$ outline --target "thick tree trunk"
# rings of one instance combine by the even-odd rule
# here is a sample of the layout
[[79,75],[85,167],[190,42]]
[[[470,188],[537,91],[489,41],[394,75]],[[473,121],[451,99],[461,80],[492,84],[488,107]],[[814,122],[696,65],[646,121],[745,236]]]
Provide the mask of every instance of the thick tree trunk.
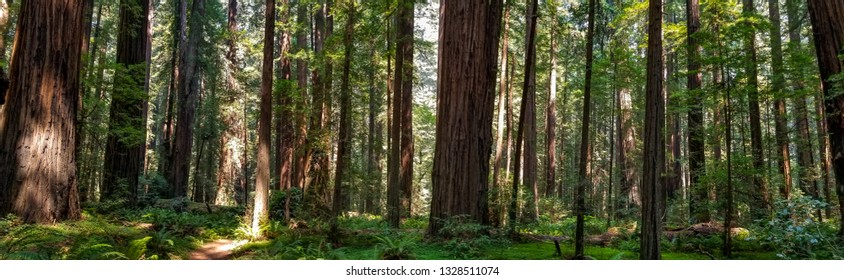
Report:
[[102,194],[105,199],[127,199],[130,204],[134,204],[137,198],[138,179],[143,167],[146,144],[147,99],[146,84],[147,32],[148,24],[149,4],[148,0],[122,0],[120,7],[120,17],[119,32],[117,44],[117,61],[119,65],[115,74],[115,84],[110,108],[109,131],[105,154],[104,173]]
[[404,57],[401,64],[396,64],[397,69],[401,68],[402,73],[401,98],[401,121],[400,138],[401,154],[400,183],[402,192],[401,215],[408,218],[412,215],[413,187],[413,163],[414,137],[412,127],[412,87],[413,83],[414,21],[414,1],[409,0],[404,2],[399,8],[404,11],[400,13],[401,16],[398,27],[402,31],[398,34],[399,38],[397,47],[402,49],[401,53]]
[[432,177],[433,187],[428,235],[439,236],[445,218],[467,214],[470,220],[485,225],[489,223],[487,198],[489,174],[489,160],[492,143],[492,121],[498,44],[501,25],[502,1],[470,0],[440,2],[440,22],[437,93],[437,125]]
[[[836,85],[841,87],[841,81],[836,82],[830,77],[841,74],[844,63],[840,58],[844,44],[844,2],[833,0],[808,0],[808,7],[812,25],[815,45],[825,98],[825,102],[826,123],[829,135],[832,164],[837,184],[836,188],[838,196],[840,213],[844,213],[844,113],[844,95],[834,94],[833,89]],[[844,236],[844,219],[840,219],[839,236]]]
[[768,0],[769,12],[769,19],[771,22],[770,32],[771,48],[771,55],[772,89],[775,100],[774,101],[775,134],[777,146],[777,159],[779,163],[779,170],[783,177],[784,182],[780,189],[780,193],[783,198],[789,198],[792,186],[791,170],[787,124],[786,116],[787,114],[784,95],[785,83],[783,72],[783,58],[779,4],[779,0]]
[[664,210],[663,184],[661,176],[665,158],[664,144],[665,140],[663,135],[665,113],[663,91],[663,63],[662,30],[662,1],[652,1],[649,3],[648,32],[647,65],[646,104],[644,135],[644,149],[643,154],[648,156],[643,157],[643,170],[641,198],[642,202],[642,214],[640,250],[640,259],[660,259],[660,240],[662,229],[662,217]]
[[260,103],[260,110],[258,124],[258,156],[256,173],[255,196],[252,210],[253,212],[251,226],[253,236],[259,236],[261,223],[266,222],[269,212],[268,204],[269,200],[270,170],[270,150],[272,118],[273,61],[275,18],[275,0],[267,0],[265,8],[265,22],[263,56]]
[[10,70],[10,83],[5,105],[0,108],[0,179],[0,209],[0,213],[13,213],[27,223],[53,223],[64,220],[81,218],[78,196],[75,148],[77,103],[80,92],[81,47],[84,0],[79,0],[51,1],[26,1],[22,2]]
[[[235,195],[236,186],[242,188],[242,186],[238,186],[238,179],[243,171],[237,163],[237,156],[236,141],[241,133],[243,120],[237,112],[233,110],[224,110],[222,113],[222,121],[225,128],[220,135],[219,156],[219,160],[217,174],[217,192],[215,204],[220,205],[231,205],[233,204],[229,199]],[[229,35],[225,42],[227,47],[226,58],[227,64],[225,80],[226,93],[222,99],[223,104],[234,104],[235,98],[239,92],[236,78],[238,69],[237,50],[237,35],[238,31],[237,18],[238,7],[237,0],[229,0],[227,8],[227,27]]]
[[[401,149],[400,142],[402,119],[401,109],[402,87],[402,82],[405,77],[402,73],[402,67],[405,56],[403,54],[404,50],[399,42],[401,40],[403,30],[398,22],[403,18],[402,14],[406,11],[398,6],[395,11],[396,28],[395,64],[393,86],[393,93],[391,103],[391,119],[389,137],[388,177],[387,204],[387,219],[391,227],[396,228],[400,227],[400,220],[402,211],[401,198],[402,191],[400,170],[401,158]],[[399,1],[397,5],[402,6],[405,1]]]
[[705,137],[703,111],[703,92],[700,91],[702,74],[700,70],[700,56],[701,48],[699,44],[700,13],[699,0],[687,0],[687,19],[688,41],[687,49],[688,59],[688,66],[687,87],[690,93],[689,102],[688,124],[689,136],[688,142],[689,156],[689,167],[691,175],[691,194],[689,206],[691,223],[706,222],[710,220],[710,214],[707,208],[708,195],[709,191],[707,186],[700,183],[700,179],[705,173]]
[[193,140],[194,123],[197,100],[199,89],[199,83],[197,77],[197,55],[199,42],[203,32],[203,25],[202,20],[205,13],[204,0],[195,0],[191,8],[190,31],[186,44],[180,43],[178,97],[178,103],[179,107],[175,135],[171,176],[171,186],[173,190],[174,197],[186,197],[190,162]]
[[589,0],[588,17],[588,26],[586,44],[586,64],[584,86],[583,107],[580,148],[580,158],[578,166],[578,180],[575,195],[575,209],[576,217],[575,240],[575,259],[584,259],[584,216],[586,211],[585,196],[586,187],[590,182],[591,175],[589,171],[588,165],[590,157],[591,143],[589,134],[591,104],[591,85],[593,69],[592,70],[595,26],[595,15],[596,5],[595,0]]
[[[759,102],[757,60],[755,41],[755,26],[754,29],[748,32],[745,39],[745,53],[748,55],[745,67],[745,73],[748,83],[748,110],[750,122],[751,144],[751,152],[754,171],[752,177],[752,183],[755,189],[752,191],[756,194],[751,195],[751,217],[755,220],[767,218],[771,210],[770,195],[769,197],[766,179],[763,177],[765,165],[764,161]],[[753,0],[743,0],[743,12],[744,16],[750,16],[756,13]]]

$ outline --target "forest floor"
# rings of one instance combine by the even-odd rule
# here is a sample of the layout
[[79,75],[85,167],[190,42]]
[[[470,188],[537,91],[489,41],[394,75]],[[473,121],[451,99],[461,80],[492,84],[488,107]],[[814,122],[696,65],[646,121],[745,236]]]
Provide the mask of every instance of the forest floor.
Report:
[[[446,240],[431,240],[424,235],[428,217],[416,217],[404,220],[400,230],[390,229],[380,216],[362,215],[340,218],[340,227],[343,233],[337,242],[327,242],[327,223],[318,219],[288,223],[271,221],[263,227],[265,239],[248,241],[249,225],[244,222],[244,208],[215,207],[210,214],[205,207],[195,207],[180,211],[157,206],[143,209],[125,209],[100,206],[86,209],[81,220],[49,225],[28,225],[11,216],[0,218],[0,259],[156,259],[239,260],[262,259],[336,259],[359,260],[395,259],[444,260],[486,259],[507,260],[539,260],[570,259],[574,254],[572,218],[541,218],[538,222],[524,225],[519,228],[518,238],[514,239],[504,230],[469,223],[447,222],[444,231],[453,238]],[[828,235],[834,235],[834,220],[811,228],[784,227],[782,232],[766,228],[733,229],[733,259],[841,259],[844,246]],[[602,260],[638,259],[639,242],[633,221],[608,223],[596,217],[586,217],[587,245],[585,251],[588,258]],[[670,260],[701,260],[724,259],[720,251],[723,243],[716,224],[677,227],[667,230],[662,243],[662,258]]]

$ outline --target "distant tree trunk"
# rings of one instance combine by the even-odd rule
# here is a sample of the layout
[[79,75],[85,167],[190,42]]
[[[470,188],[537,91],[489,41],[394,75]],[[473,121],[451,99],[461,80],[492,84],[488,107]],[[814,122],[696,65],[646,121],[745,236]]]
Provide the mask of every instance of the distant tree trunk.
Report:
[[662,1],[651,1],[649,4],[648,31],[647,65],[646,107],[645,114],[644,141],[643,160],[643,170],[641,198],[642,202],[642,214],[640,252],[640,259],[660,259],[660,240],[662,229],[662,221],[664,209],[663,184],[661,177],[665,157],[664,144],[665,139],[663,134],[665,113],[663,91],[663,68],[662,25]]
[[339,139],[335,172],[332,205],[332,214],[331,227],[328,238],[334,241],[339,241],[339,230],[338,219],[347,206],[345,204],[348,193],[347,187],[344,183],[350,185],[351,182],[343,182],[349,180],[348,175],[351,165],[351,154],[352,138],[351,131],[352,127],[351,120],[352,108],[351,99],[350,72],[353,49],[354,26],[356,19],[355,8],[356,0],[348,0],[346,3],[347,15],[345,31],[343,38],[344,52],[344,57],[342,69],[340,105],[340,122]]
[[[527,27],[525,39],[525,76],[522,88],[522,103],[519,115],[519,129],[516,133],[516,154],[513,158],[513,187],[510,200],[510,208],[508,213],[510,230],[510,234],[516,234],[516,230],[519,195],[519,179],[522,171],[524,171],[524,185],[533,189],[535,197],[537,193],[536,188],[536,122],[535,118],[536,104],[536,37],[537,1],[533,0],[527,10]],[[524,143],[524,169],[519,165],[522,158],[522,143]],[[530,213],[531,219],[536,218],[535,213]],[[533,209],[527,212],[538,212]],[[531,205],[536,206],[536,202]]]
[[[751,138],[751,152],[754,171],[752,176],[755,195],[751,195],[751,215],[753,219],[763,219],[768,217],[771,208],[766,179],[762,176],[764,168],[763,144],[762,141],[758,86],[757,63],[755,40],[755,27],[746,34],[745,43],[745,52],[748,56],[745,66],[745,72],[748,82],[748,110],[750,122]],[[744,16],[750,16],[756,13],[753,0],[743,0],[743,12]]]
[[[305,180],[307,176],[307,148],[305,144],[308,134],[308,124],[305,109],[307,107],[308,71],[307,61],[300,56],[296,58],[297,78],[297,86],[295,102],[295,116],[293,120],[295,124],[295,139],[293,145],[294,149],[294,164],[292,173],[291,186],[298,188],[303,189],[306,183]],[[306,28],[302,27],[296,30],[296,48],[297,52],[303,52],[308,49],[307,40]],[[309,22],[307,18],[307,7],[303,0],[296,0],[297,18],[296,20],[298,25],[303,25]],[[290,219],[287,215],[285,218]]]
[[325,52],[324,46],[326,39],[330,37],[333,27],[330,11],[331,5],[330,0],[321,2],[321,7],[313,16],[314,23],[313,28],[313,49],[317,59],[322,60],[322,68],[315,68],[312,72],[312,82],[313,90],[310,116],[309,141],[309,151],[306,161],[305,168],[309,174],[310,182],[305,184],[309,187],[306,194],[309,199],[314,199],[314,205],[320,208],[328,206],[328,180],[329,162],[328,153],[330,149],[329,139],[325,130],[329,128],[330,98],[330,87],[332,76],[331,62]]
[[77,103],[80,92],[81,47],[84,0],[66,0],[62,1],[22,1],[10,70],[10,83],[5,105],[0,108],[0,179],[0,209],[0,213],[13,213],[27,223],[52,223],[80,218],[80,209],[78,197],[75,148]]
[[[159,169],[162,174],[167,180],[169,184],[173,185],[173,174],[172,176],[174,155],[174,137],[175,129],[173,125],[174,117],[174,108],[179,91],[178,84],[181,80],[180,74],[181,66],[179,57],[185,53],[181,52],[187,43],[186,31],[187,25],[187,4],[186,0],[178,0],[174,2],[174,11],[175,11],[173,28],[172,32],[173,38],[170,62],[171,72],[168,90],[166,117],[165,123],[163,126],[163,139],[162,144],[163,152],[162,159],[159,164]],[[175,188],[172,187],[168,192],[168,197],[176,197]],[[98,43],[95,40],[94,44]]]
[[289,11],[290,9],[289,0],[284,0],[280,1],[281,7],[278,9],[280,14],[280,21],[283,27],[280,31],[279,46],[279,55],[281,58],[277,69],[280,73],[278,78],[282,84],[280,92],[275,93],[278,116],[275,117],[276,139],[275,144],[276,148],[275,161],[276,162],[275,173],[277,173],[278,189],[282,191],[288,191],[291,186],[291,169],[293,158],[294,125],[291,120],[295,113],[293,110],[292,76],[291,63],[289,56],[291,44],[291,35],[289,25]]
[[180,44],[179,81],[178,86],[179,90],[178,103],[179,107],[176,128],[171,177],[171,185],[173,189],[174,197],[186,197],[190,162],[193,139],[194,122],[199,85],[196,75],[197,71],[197,55],[199,42],[203,32],[203,17],[205,13],[204,0],[195,0],[191,9],[190,32],[187,44]]
[[555,12],[551,10],[552,20],[550,41],[550,58],[551,62],[550,83],[550,90],[548,96],[548,102],[546,106],[546,162],[545,166],[546,170],[545,175],[546,178],[545,197],[553,197],[556,184],[556,139],[556,115],[557,105],[556,101],[557,89],[557,72],[556,37],[556,27],[553,23],[556,16]]
[[[505,145],[504,138],[510,136],[505,134],[507,124],[505,119],[507,111],[507,70],[508,64],[507,57],[509,45],[509,33],[508,35],[510,10],[509,5],[504,4],[503,28],[501,32],[503,36],[500,55],[501,67],[500,65],[498,96],[497,131],[495,155],[493,161],[493,169],[492,190],[490,200],[494,201],[494,205],[500,205],[503,200],[503,196],[502,179],[500,173],[501,168],[506,167],[507,163],[503,161]],[[494,226],[498,226],[499,221],[498,217],[502,214],[499,207],[494,207],[491,214],[494,219],[492,222]]]
[[376,144],[380,138],[377,131],[376,118],[380,113],[380,103],[378,100],[380,97],[376,90],[375,80],[379,77],[376,74],[376,51],[377,43],[373,42],[372,48],[370,51],[371,64],[367,73],[369,77],[368,106],[368,128],[366,150],[366,177],[367,187],[365,187],[364,200],[364,213],[368,213],[377,215],[378,204],[376,198],[381,189],[380,178],[381,174],[380,170],[378,157],[380,153],[381,146]]
[[[844,63],[840,58],[844,44],[844,2],[833,0],[808,0],[808,8],[811,20],[815,46],[825,99],[825,105],[824,109],[829,138],[832,161],[832,167],[835,173],[840,213],[844,213],[844,113],[844,95],[834,94],[832,89],[836,86],[841,86],[841,80],[835,81],[831,77],[841,74]],[[844,236],[844,219],[840,219],[839,236]]]
[[[6,50],[5,34],[7,33],[9,18],[10,17],[9,8],[5,0],[0,0],[0,105],[5,104],[7,90],[9,87],[9,78],[4,67],[7,67],[8,61],[5,54]],[[83,39],[86,38],[83,34]],[[88,1],[92,0],[85,0]]]
[[[731,94],[730,90],[731,84],[729,73],[727,76],[726,91],[725,106],[724,110],[725,114],[726,129],[725,133],[727,169],[727,184],[725,192],[726,199],[726,203],[724,211],[724,220],[723,233],[722,237],[724,241],[722,249],[722,254],[728,259],[732,257],[732,249],[731,230],[733,223],[734,201],[734,195],[732,173],[732,123]],[[718,45],[719,49],[721,46],[720,41]],[[730,73],[724,71],[721,72]]]
[[487,193],[489,176],[489,160],[492,143],[492,122],[498,44],[501,25],[502,1],[469,0],[440,2],[440,21],[437,96],[437,124],[432,177],[433,187],[428,235],[439,236],[444,220],[452,216],[468,215],[469,219],[483,225],[489,225]]
[[[818,137],[819,161],[821,165],[820,175],[823,182],[824,197],[829,205],[825,210],[826,217],[832,217],[832,210],[833,206],[831,185],[830,166],[829,149],[830,145],[826,120],[826,115],[822,96],[816,96],[814,99],[815,106],[818,116],[816,123]],[[817,95],[822,95],[824,92],[818,92]]]
[[[815,168],[810,134],[806,96],[799,94],[793,100],[793,104],[796,112],[794,120],[797,131],[797,137],[795,137],[795,142],[797,150],[799,169],[798,175],[800,180],[799,188],[806,194],[818,199],[817,184],[811,171]],[[800,31],[802,27],[802,20],[790,20],[801,18],[806,15],[805,11],[801,10],[800,3],[794,0],[788,0],[786,3],[786,8],[789,21],[788,29],[789,39],[788,51],[794,60],[800,59],[801,47],[801,38]],[[798,76],[793,78],[792,86],[794,91],[801,92],[805,89],[805,83]],[[817,130],[819,133],[819,142],[826,137],[825,127],[822,122],[818,122]],[[822,106],[818,112],[819,119],[823,117]],[[826,154],[822,149],[820,154],[821,158],[825,158]],[[828,177],[829,169],[824,169],[823,173]],[[800,73],[794,72],[795,76]]]
[[259,236],[261,223],[268,218],[269,210],[268,206],[269,198],[270,170],[270,153],[272,110],[273,68],[273,61],[275,18],[275,0],[267,0],[265,8],[265,22],[263,56],[260,103],[260,113],[258,123],[258,157],[256,173],[255,195],[253,208],[252,223],[251,222],[253,236]]
[[575,230],[575,259],[584,259],[584,218],[586,210],[585,197],[585,191],[591,175],[588,171],[588,167],[590,146],[590,132],[591,90],[593,53],[594,43],[595,15],[596,5],[595,0],[589,0],[588,17],[588,25],[586,43],[586,64],[584,85],[583,108],[581,133],[580,160],[578,166],[578,175],[579,181],[576,188],[575,197],[576,229]]
[[[519,150],[522,145],[522,139],[524,139],[523,179],[524,187],[532,192],[532,199],[526,208],[526,218],[532,220],[538,218],[538,203],[537,168],[536,133],[536,105],[535,96],[536,87],[535,83],[536,67],[536,30],[538,1],[533,0],[528,8],[527,15],[526,47],[525,66],[525,75],[523,85],[522,101],[519,118],[518,136],[517,134],[515,165],[514,169],[517,175],[514,176],[513,199],[518,199],[518,184],[519,160],[521,160]],[[511,215],[511,230],[514,230],[515,220]],[[517,207],[511,201],[512,213]]]
[[693,223],[710,221],[710,214],[706,206],[709,191],[707,186],[700,183],[700,179],[705,173],[705,137],[703,111],[703,93],[699,91],[701,87],[700,56],[701,48],[699,44],[700,13],[699,0],[687,0],[687,19],[688,41],[687,51],[688,55],[688,66],[687,87],[690,93],[689,104],[688,123],[689,137],[688,141],[689,157],[689,167],[691,175],[691,196],[689,202],[690,217]]
[[146,49],[149,6],[148,0],[122,0],[120,7],[120,17],[119,32],[117,44],[117,61],[119,65],[115,74],[115,84],[110,108],[109,131],[105,154],[104,173],[102,193],[103,198],[112,200],[124,198],[133,206],[137,198],[138,179],[142,171],[146,146],[147,97],[146,86],[146,61],[147,53]]
[[771,23],[770,31],[771,53],[772,90],[775,98],[774,119],[775,117],[775,133],[777,145],[777,155],[781,174],[783,175],[784,183],[780,190],[781,196],[786,199],[791,195],[792,184],[789,145],[786,115],[787,115],[784,95],[785,83],[783,72],[783,59],[779,5],[779,0],[768,0],[769,12],[769,19]]

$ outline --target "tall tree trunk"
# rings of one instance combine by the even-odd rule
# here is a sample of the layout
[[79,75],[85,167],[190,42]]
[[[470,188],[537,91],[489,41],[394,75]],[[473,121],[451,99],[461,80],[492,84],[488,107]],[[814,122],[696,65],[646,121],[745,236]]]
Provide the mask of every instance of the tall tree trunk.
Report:
[[347,16],[344,37],[343,36],[344,56],[342,71],[340,106],[340,124],[339,139],[334,181],[334,190],[332,204],[332,212],[331,228],[329,234],[329,239],[335,241],[339,241],[339,230],[338,219],[347,206],[345,204],[348,193],[347,187],[343,183],[350,184],[349,179],[347,174],[350,170],[351,162],[351,148],[352,142],[351,131],[352,127],[351,120],[351,101],[350,70],[353,51],[353,46],[354,26],[356,18],[355,10],[356,0],[347,0],[346,4]]
[[413,163],[414,137],[412,127],[412,104],[413,100],[412,95],[413,76],[414,30],[414,1],[410,0],[404,2],[399,8],[404,11],[400,13],[401,16],[398,27],[402,31],[398,34],[399,38],[397,42],[402,50],[401,53],[404,57],[401,64],[396,63],[397,69],[401,68],[402,74],[401,99],[401,128],[400,132],[401,150],[401,158],[400,183],[402,191],[402,217],[408,218],[412,215],[413,187]]
[[485,225],[489,223],[487,198],[489,174],[489,160],[492,143],[492,121],[498,44],[501,25],[502,0],[442,1],[440,8],[440,21],[437,94],[437,123],[432,178],[432,195],[430,220],[428,230],[429,235],[440,236],[444,220],[452,216],[467,215],[470,220]]
[[585,196],[585,191],[587,186],[590,182],[591,175],[588,171],[588,167],[590,146],[590,132],[589,128],[590,124],[591,98],[591,85],[593,69],[593,57],[596,5],[595,0],[589,0],[588,17],[588,25],[586,43],[586,64],[584,86],[583,107],[580,148],[580,160],[578,166],[578,177],[580,181],[577,184],[575,195],[575,209],[576,217],[575,240],[575,259],[584,259],[584,216],[586,211]]
[[[396,228],[400,227],[400,221],[402,209],[401,204],[402,191],[400,170],[401,158],[401,149],[400,142],[402,119],[401,109],[402,87],[402,82],[405,77],[402,73],[402,67],[405,56],[403,54],[404,50],[399,42],[403,36],[400,21],[405,10],[396,6],[395,15],[395,27],[396,35],[395,58],[395,64],[393,86],[393,93],[391,103],[391,119],[389,137],[388,177],[387,204],[387,219],[391,227]],[[403,5],[404,1],[398,1],[399,6]]]
[[785,83],[783,72],[783,59],[779,5],[779,0],[768,0],[769,12],[769,19],[771,23],[770,31],[771,49],[772,90],[775,98],[774,119],[775,117],[775,134],[777,145],[777,154],[780,170],[784,181],[779,193],[784,198],[789,198],[792,186],[789,146],[786,115],[787,115],[784,95]]
[[[164,137],[162,144],[164,150],[163,160],[161,160],[159,168],[169,183],[173,185],[173,177],[172,173],[173,169],[175,128],[173,123],[175,118],[174,109],[179,90],[179,83],[183,76],[180,56],[184,55],[183,49],[187,43],[187,4],[186,0],[178,0],[174,1],[175,11],[173,30],[173,44],[170,61],[171,73],[168,89],[168,93],[166,115],[166,119],[164,127]],[[172,197],[176,196],[175,187],[168,191],[168,196]]]
[[253,207],[252,224],[252,235],[256,237],[260,235],[260,225],[268,218],[269,210],[268,206],[269,198],[270,172],[270,153],[272,110],[273,68],[273,61],[275,18],[275,0],[267,0],[265,8],[265,22],[263,56],[260,103],[260,110],[258,124],[258,156],[256,174],[255,195]]
[[199,42],[203,32],[203,18],[205,13],[204,0],[196,0],[192,2],[189,35],[186,43],[180,43],[178,95],[178,103],[179,107],[175,132],[175,142],[173,152],[172,170],[170,174],[174,197],[186,197],[190,162],[193,139],[194,122],[199,85],[197,77],[197,55]]
[[377,195],[380,191],[380,170],[375,168],[379,165],[378,156],[381,146],[376,145],[376,139],[380,139],[380,135],[377,134],[376,116],[380,114],[380,105],[378,100],[380,97],[376,90],[375,80],[377,79],[376,70],[377,63],[376,60],[376,54],[377,42],[373,42],[370,52],[371,64],[368,70],[369,81],[368,102],[368,121],[367,119],[368,128],[366,150],[366,184],[364,196],[364,213],[376,214],[378,206],[376,199]]
[[[815,169],[809,126],[808,114],[806,97],[803,93],[806,86],[800,77],[798,72],[793,72],[792,85],[794,91],[799,93],[793,98],[793,104],[796,111],[795,118],[795,126],[797,129],[797,137],[795,137],[795,142],[797,150],[799,169],[798,175],[800,180],[800,188],[804,193],[818,199],[817,184],[811,171]],[[800,31],[802,27],[802,16],[806,15],[799,2],[794,0],[786,0],[786,6],[787,14],[789,19],[788,26],[789,43],[788,50],[792,60],[799,61],[801,58],[802,47]],[[819,133],[819,142],[825,138],[825,128],[822,121],[816,126]],[[825,151],[821,150],[820,157],[825,158]],[[829,169],[825,169],[822,172],[828,176]],[[822,111],[818,111],[819,117],[823,116]]]
[[279,56],[281,56],[277,70],[280,74],[278,78],[281,82],[281,90],[275,94],[277,110],[278,114],[275,118],[276,138],[275,144],[276,148],[275,161],[276,162],[275,173],[277,173],[278,189],[285,192],[291,188],[291,169],[293,158],[293,154],[294,126],[291,120],[294,115],[293,107],[292,78],[291,62],[289,56],[291,44],[291,36],[289,24],[289,13],[290,7],[289,0],[281,0],[279,9],[281,26],[279,42]]
[[661,176],[665,158],[664,144],[665,140],[663,135],[665,113],[663,91],[663,65],[662,28],[662,1],[651,1],[649,4],[648,31],[647,64],[646,102],[643,156],[643,171],[641,196],[642,204],[642,214],[640,250],[640,259],[660,259],[660,240],[662,229],[662,217],[664,210],[663,184]]
[[706,205],[709,191],[707,186],[700,183],[700,179],[705,173],[705,139],[703,109],[703,92],[700,91],[702,75],[700,71],[700,56],[701,48],[699,44],[700,13],[699,0],[687,0],[687,19],[688,41],[687,49],[688,65],[687,87],[690,96],[689,101],[688,123],[689,137],[688,141],[689,157],[689,167],[691,175],[691,196],[689,202],[690,217],[693,223],[710,221],[710,214]]
[[[515,145],[514,168],[514,173],[511,196],[510,206],[508,214],[509,220],[509,229],[512,234],[516,234],[517,214],[518,210],[520,173],[524,172],[523,182],[525,187],[536,188],[536,183],[535,116],[535,65],[536,61],[535,42],[537,11],[537,1],[533,0],[530,4],[527,11],[526,37],[525,74],[523,81],[523,91],[518,124],[518,128]],[[522,152],[524,152],[524,160],[523,166],[519,166],[522,159]],[[533,211],[529,210],[532,219],[535,217]],[[534,196],[538,193],[534,190]],[[524,151],[522,150],[524,142]]]
[[84,0],[66,0],[62,1],[22,1],[10,70],[10,83],[5,105],[0,108],[0,179],[0,209],[0,213],[13,213],[27,223],[52,223],[80,218],[80,209],[78,197],[75,148],[77,103],[80,92],[81,47]]
[[146,144],[146,130],[147,102],[146,81],[147,35],[149,7],[149,0],[122,0],[120,7],[120,17],[119,32],[117,44],[117,61],[119,65],[115,74],[115,84],[110,108],[109,131],[105,154],[103,187],[102,192],[103,198],[114,200],[122,198],[127,199],[130,204],[134,204],[137,198],[138,179],[143,167]]
[[[770,197],[768,192],[766,179],[762,176],[765,167],[764,163],[759,102],[757,66],[757,59],[755,41],[755,26],[751,31],[747,32],[744,44],[745,52],[748,56],[745,65],[745,72],[748,83],[748,110],[750,122],[751,140],[751,150],[753,167],[755,171],[752,176],[752,183],[755,189],[755,194],[751,196],[751,217],[756,220],[767,218],[771,210]],[[743,0],[743,16],[748,17],[755,14],[754,0]]]
[[556,115],[557,105],[556,101],[557,89],[557,74],[556,35],[556,27],[554,23],[556,20],[556,15],[555,11],[550,11],[552,17],[550,43],[550,64],[551,69],[550,71],[548,101],[546,108],[546,162],[545,166],[546,170],[545,175],[546,179],[545,194],[546,197],[552,197],[554,194],[556,179],[556,134]]
[[[501,64],[499,72],[498,104],[496,148],[493,163],[492,190],[490,200],[494,201],[494,205],[500,205],[504,194],[500,172],[501,168],[506,168],[507,163],[503,161],[505,145],[504,138],[510,136],[505,134],[507,124],[505,119],[507,112],[507,73],[508,63],[507,59],[509,44],[509,36],[508,31],[509,27],[510,7],[506,2],[504,5],[503,28],[501,32],[503,37],[501,47],[500,57]],[[494,226],[498,226],[499,218],[502,214],[499,207],[493,207],[491,215],[495,219],[491,222]]]
[[[297,76],[297,86],[295,102],[295,116],[293,120],[295,123],[295,139],[293,144],[294,150],[294,164],[292,174],[291,185],[296,188],[304,188],[307,175],[306,163],[307,157],[307,149],[305,142],[307,138],[308,126],[307,117],[305,113],[305,108],[307,108],[308,71],[307,61],[298,55],[296,60]],[[307,40],[306,28],[301,27],[296,30],[296,51],[299,53],[306,51],[308,47]],[[296,21],[299,26],[309,23],[307,17],[307,7],[303,0],[297,0],[296,5],[297,17]],[[289,215],[284,217],[289,220]]]
[[[841,81],[835,81],[830,78],[836,75],[840,75],[844,62],[840,57],[844,43],[844,2],[833,0],[808,0],[808,8],[811,20],[815,46],[825,99],[825,105],[824,109],[829,136],[832,165],[837,183],[836,188],[838,196],[840,213],[844,213],[844,113],[844,95],[834,94],[832,89],[836,86],[841,86]],[[844,236],[844,219],[840,219],[839,236]]]
[[[217,192],[215,204],[220,205],[231,205],[229,198],[234,195],[240,173],[243,172],[237,164],[236,157],[237,150],[234,142],[241,133],[243,119],[241,119],[236,111],[232,110],[224,110],[222,113],[222,121],[225,128],[220,135],[219,160],[217,174],[218,178],[217,185]],[[224,41],[227,47],[226,56],[227,65],[226,69],[225,84],[226,92],[224,96],[221,100],[223,104],[234,104],[239,92],[236,78],[238,69],[237,50],[237,36],[238,32],[237,13],[238,11],[237,0],[228,0],[227,13],[227,27],[229,37]]]
[[309,131],[314,133],[309,134],[310,142],[308,156],[306,160],[305,169],[309,172],[310,182],[305,184],[309,186],[307,197],[312,200],[317,207],[322,208],[328,206],[328,181],[329,161],[328,154],[330,147],[329,138],[326,129],[329,129],[330,98],[330,87],[332,76],[331,62],[324,50],[324,44],[331,34],[333,27],[330,10],[332,1],[327,0],[322,2],[320,9],[314,14],[313,47],[317,59],[321,60],[321,68],[315,68],[312,73],[312,81],[313,90],[311,108],[310,127]]
[[[523,184],[526,189],[532,192],[532,198],[526,208],[526,218],[532,220],[538,218],[538,202],[537,167],[536,132],[536,86],[535,82],[536,68],[536,26],[538,15],[538,2],[534,0],[530,5],[527,12],[526,49],[525,64],[525,74],[523,86],[522,102],[520,112],[518,133],[516,145],[517,151],[515,159],[517,161],[515,169],[519,169],[518,161],[520,160],[518,150],[522,143],[518,140],[521,136],[524,140]],[[514,178],[514,195],[518,194],[517,187],[518,179]],[[515,220],[510,221],[515,225]]]
[[[725,113],[726,131],[725,133],[727,169],[727,184],[725,192],[726,200],[724,219],[723,233],[722,237],[724,241],[722,249],[722,254],[728,259],[732,257],[732,250],[731,229],[733,225],[734,199],[734,195],[732,173],[732,116],[731,93],[730,91],[731,83],[729,75],[727,75],[726,90],[725,107],[724,111]],[[718,47],[722,47],[719,40]],[[723,73],[730,73],[728,72],[722,70]]]

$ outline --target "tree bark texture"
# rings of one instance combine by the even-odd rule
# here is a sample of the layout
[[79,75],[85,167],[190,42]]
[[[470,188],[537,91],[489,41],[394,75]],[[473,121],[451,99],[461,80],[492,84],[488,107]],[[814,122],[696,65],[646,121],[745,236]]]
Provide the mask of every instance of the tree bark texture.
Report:
[[13,213],[27,223],[52,223],[80,218],[80,209],[78,197],[75,148],[77,103],[80,92],[81,47],[84,0],[56,0],[52,1],[26,1],[22,3],[16,33],[10,70],[10,84],[5,105],[0,108],[0,179],[0,209],[0,213]]
[[489,160],[492,143],[492,119],[494,104],[497,55],[502,9],[502,1],[469,0],[465,1],[441,1],[438,63],[436,136],[432,176],[433,183],[430,220],[428,234],[438,236],[444,220],[450,217],[466,215],[473,221],[485,225],[489,224],[487,195],[489,178]]

